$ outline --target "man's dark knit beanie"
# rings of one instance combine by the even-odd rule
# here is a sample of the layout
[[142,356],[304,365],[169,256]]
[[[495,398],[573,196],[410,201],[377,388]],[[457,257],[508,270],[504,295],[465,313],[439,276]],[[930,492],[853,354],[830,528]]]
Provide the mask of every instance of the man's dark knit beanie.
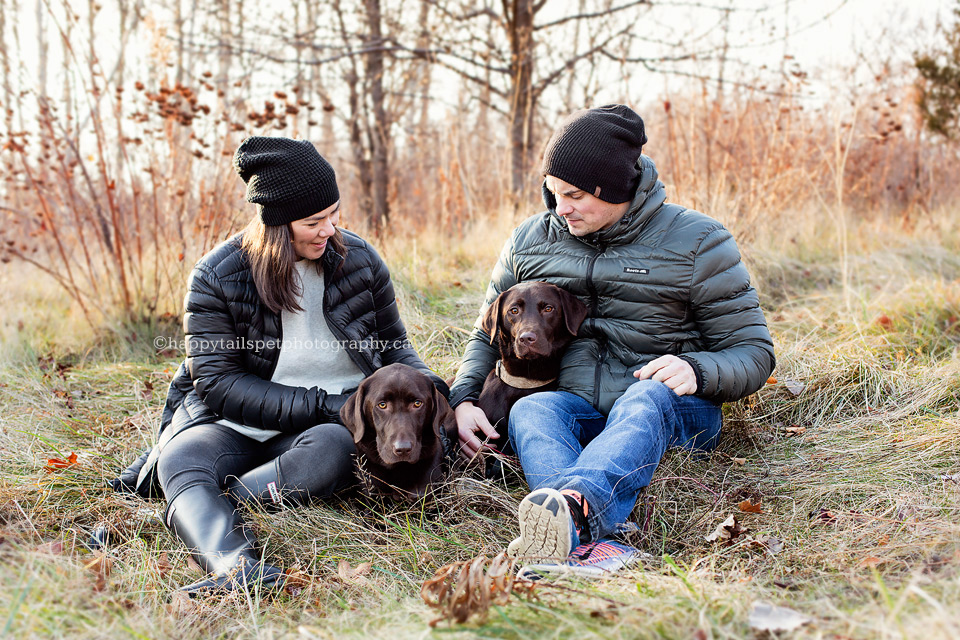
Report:
[[333,168],[317,151],[310,141],[277,137],[265,137],[256,136],[245,139],[239,146],[234,156],[234,168],[247,185],[246,198],[248,202],[257,204],[262,222],[268,226],[277,226],[308,217],[329,207],[339,200],[339,193]]
[[647,139],[641,117],[626,105],[607,105],[598,108],[579,110],[568,116],[554,132],[546,146],[541,169],[542,175],[558,178],[609,203],[629,202],[633,197],[639,181],[637,163]]

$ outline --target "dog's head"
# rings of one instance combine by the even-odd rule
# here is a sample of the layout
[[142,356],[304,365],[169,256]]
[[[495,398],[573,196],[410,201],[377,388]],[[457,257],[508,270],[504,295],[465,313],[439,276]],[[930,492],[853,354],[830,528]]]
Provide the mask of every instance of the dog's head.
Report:
[[440,429],[449,429],[455,417],[446,400],[425,374],[405,364],[392,364],[378,370],[361,382],[357,390],[340,410],[341,419],[353,435],[358,451],[376,464],[389,467],[401,462],[414,463],[435,455],[438,447],[442,447],[440,436]]
[[500,344],[502,353],[506,352],[519,359],[532,359],[552,356],[571,341],[587,314],[587,308],[578,298],[561,288],[546,282],[528,282],[518,284],[500,294],[485,312],[481,326],[491,337],[491,344]]

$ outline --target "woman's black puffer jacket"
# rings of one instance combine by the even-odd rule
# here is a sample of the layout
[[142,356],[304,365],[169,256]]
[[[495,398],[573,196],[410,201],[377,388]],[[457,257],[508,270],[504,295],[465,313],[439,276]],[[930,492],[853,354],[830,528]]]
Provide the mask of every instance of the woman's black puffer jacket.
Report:
[[[340,422],[339,411],[350,393],[329,394],[319,387],[305,388],[282,385],[270,381],[281,351],[282,331],[280,316],[263,305],[257,293],[247,257],[241,246],[242,234],[237,234],[199,260],[190,277],[185,302],[184,326],[187,356],[170,385],[155,448],[132,465],[112,484],[116,490],[136,491],[142,495],[155,494],[155,462],[161,450],[178,433],[193,426],[215,422],[223,418],[252,427],[295,433],[321,423]],[[446,396],[447,385],[429,369],[409,343],[399,313],[388,269],[376,251],[360,237],[348,231],[341,231],[347,250],[344,257],[329,247],[322,257],[325,284],[323,306],[328,326],[366,377],[384,365],[400,362],[423,371]]]

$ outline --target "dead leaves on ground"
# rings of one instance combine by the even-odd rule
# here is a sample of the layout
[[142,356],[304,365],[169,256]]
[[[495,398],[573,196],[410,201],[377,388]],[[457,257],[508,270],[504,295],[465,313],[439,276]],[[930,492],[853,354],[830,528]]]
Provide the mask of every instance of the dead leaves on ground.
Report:
[[[94,591],[101,592],[106,589],[108,579],[113,571],[114,559],[102,551],[98,550],[85,557],[78,558],[84,570],[92,574]],[[62,539],[58,539],[39,544],[34,548],[37,553],[48,556],[58,556],[71,557],[74,553],[74,548]]]
[[705,537],[706,542],[719,542],[725,545],[730,545],[739,537],[749,532],[749,529],[742,528],[735,514],[730,514],[714,531]]
[[368,575],[372,569],[372,562],[364,562],[359,564],[355,567],[351,567],[350,563],[346,559],[341,559],[338,564],[337,571],[339,577],[344,584],[353,584],[364,585],[368,583],[364,576]]
[[45,471],[49,473],[55,472],[62,469],[65,469],[78,464],[78,454],[72,451],[66,459],[58,458],[48,458],[44,468]]
[[[705,537],[706,541],[720,544],[726,548],[737,542],[744,542],[749,547],[755,547],[763,550],[775,556],[782,552],[784,548],[783,540],[771,535],[749,536],[750,529],[743,527],[735,514],[730,514],[715,530]],[[763,513],[761,501],[754,503],[749,499],[739,502],[739,508],[741,512],[759,514]]]
[[813,621],[810,617],[788,608],[776,606],[770,603],[762,601],[756,601],[753,605],[749,618],[749,626],[758,631],[773,633],[784,631],[791,631]]
[[529,595],[533,593],[533,583],[515,578],[515,561],[503,552],[492,558],[480,555],[470,560],[452,563],[439,568],[433,577],[424,582],[421,589],[421,597],[427,605],[438,610],[441,616],[428,624],[432,627],[445,620],[463,624],[473,615],[482,623],[486,618],[492,605],[504,605],[512,592]]
[[101,551],[97,551],[92,554],[92,559],[88,561],[84,564],[84,568],[94,574],[95,580],[94,589],[101,593],[106,587],[106,581],[112,571],[114,560]]

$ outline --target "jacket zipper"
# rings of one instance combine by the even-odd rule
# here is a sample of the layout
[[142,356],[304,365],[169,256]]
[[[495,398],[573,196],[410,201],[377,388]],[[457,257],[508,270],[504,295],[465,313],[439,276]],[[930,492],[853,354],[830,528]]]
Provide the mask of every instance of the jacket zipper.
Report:
[[[593,274],[595,265],[600,256],[605,252],[605,245],[599,244],[597,253],[592,257],[588,266],[586,282],[591,296],[591,322],[595,325],[595,319],[599,311],[599,296],[593,280]],[[602,338],[600,355],[595,369],[594,390],[594,395],[593,404],[596,409],[600,406],[600,386],[602,367],[605,360],[607,351],[606,340]]]
[[[345,345],[347,342],[347,337],[345,333],[328,318],[327,308],[327,297],[329,293],[329,281],[327,271],[324,269],[324,298],[322,307],[324,312],[324,321],[333,334]],[[349,356],[363,373],[365,377],[371,375],[373,371],[372,363],[366,361],[359,352],[355,354],[353,350],[349,349],[344,349]]]

